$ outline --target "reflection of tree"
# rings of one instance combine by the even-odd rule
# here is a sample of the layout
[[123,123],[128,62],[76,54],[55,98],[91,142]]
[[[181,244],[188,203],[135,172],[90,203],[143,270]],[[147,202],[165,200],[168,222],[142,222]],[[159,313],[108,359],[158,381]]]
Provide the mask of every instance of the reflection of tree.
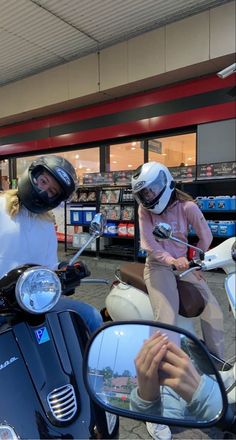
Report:
[[134,387],[134,383],[132,382],[130,377],[128,377],[126,387],[127,391],[131,392]]
[[111,381],[113,376],[113,372],[111,368],[109,366],[107,367],[102,370],[101,369],[101,374],[102,374],[104,379],[104,383],[107,385],[111,385]]
[[130,371],[128,370],[124,370],[124,371],[121,376],[127,377],[131,377],[132,375]]

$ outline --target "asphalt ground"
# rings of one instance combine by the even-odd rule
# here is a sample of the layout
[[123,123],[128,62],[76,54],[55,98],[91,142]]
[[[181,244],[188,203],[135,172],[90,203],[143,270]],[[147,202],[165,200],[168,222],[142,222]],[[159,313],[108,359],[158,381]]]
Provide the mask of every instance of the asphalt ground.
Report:
[[[225,346],[225,360],[231,360],[235,357],[236,351],[235,343],[236,325],[232,312],[230,311],[224,287],[224,281],[225,275],[219,271],[212,271],[205,274],[209,286],[216,297],[222,309],[224,316]],[[91,272],[91,278],[104,278],[112,282],[115,271],[123,261],[117,260],[89,257],[91,256],[84,256],[79,258],[86,263]],[[103,308],[105,304],[105,299],[109,292],[110,287],[106,285],[82,285],[76,289],[76,291],[73,297],[93,305],[99,310]],[[173,439],[181,439],[185,440],[189,439],[216,439],[231,438],[236,439],[236,435],[231,434],[226,438],[221,430],[214,427],[202,430],[198,429],[186,429],[172,426],[171,429]],[[145,440],[151,438],[146,429],[145,423],[133,419],[120,417],[120,424],[119,439],[125,440],[132,439],[141,439]],[[59,252],[60,261],[64,260],[69,260],[72,254],[63,252],[63,247]],[[198,319],[195,319],[195,325],[197,333],[200,337],[200,329]]]

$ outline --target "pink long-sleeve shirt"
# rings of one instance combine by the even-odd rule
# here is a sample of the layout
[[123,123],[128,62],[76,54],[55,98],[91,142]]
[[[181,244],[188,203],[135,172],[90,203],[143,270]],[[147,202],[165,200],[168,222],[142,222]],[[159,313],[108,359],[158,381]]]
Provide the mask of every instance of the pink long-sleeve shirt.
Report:
[[176,201],[170,206],[160,215],[152,213],[140,205],[139,208],[139,223],[141,244],[141,248],[147,251],[149,257],[158,261],[162,264],[169,265],[171,264],[173,258],[186,257],[187,253],[187,247],[180,243],[175,242],[171,240],[156,241],[152,233],[154,226],[158,223],[162,222],[170,224],[174,236],[186,242],[188,235],[190,225],[194,228],[199,239],[197,246],[204,251],[208,250],[208,249],[213,237],[210,229],[201,211],[195,203],[191,201]]

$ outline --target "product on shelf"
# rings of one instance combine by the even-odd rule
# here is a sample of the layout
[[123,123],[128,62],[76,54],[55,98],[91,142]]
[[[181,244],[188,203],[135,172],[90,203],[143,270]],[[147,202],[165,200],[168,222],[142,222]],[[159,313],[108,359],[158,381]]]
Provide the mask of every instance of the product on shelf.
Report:
[[122,236],[120,237],[125,236],[125,238],[128,234],[127,223],[119,223],[118,226],[118,236]]
[[121,211],[121,220],[133,220],[134,218],[134,207],[132,206],[124,206]]
[[109,236],[113,236],[117,235],[118,230],[117,223],[113,222],[107,222],[104,230],[104,234],[102,235]]
[[101,193],[101,203],[117,203],[119,202],[120,194],[120,189],[115,189],[117,190],[112,189],[110,190],[102,190]]
[[121,210],[120,206],[114,205],[101,205],[100,208],[100,212],[104,214],[107,220],[120,220]]
[[96,192],[94,191],[90,191],[92,192],[88,192],[87,201],[88,202],[95,202],[96,200]]
[[235,210],[236,206],[236,197],[227,195],[225,196],[206,196],[200,197],[200,196],[196,198],[196,202],[201,210],[206,211],[224,211]]
[[87,191],[86,191],[80,190],[82,191],[78,191],[77,194],[77,201],[80,202],[87,202],[87,199],[88,195]]
[[127,235],[130,237],[134,237],[134,223],[128,223],[127,228]]
[[128,188],[124,188],[126,189],[122,189],[121,198],[121,202],[132,202],[134,201],[133,192],[132,194],[132,189]]

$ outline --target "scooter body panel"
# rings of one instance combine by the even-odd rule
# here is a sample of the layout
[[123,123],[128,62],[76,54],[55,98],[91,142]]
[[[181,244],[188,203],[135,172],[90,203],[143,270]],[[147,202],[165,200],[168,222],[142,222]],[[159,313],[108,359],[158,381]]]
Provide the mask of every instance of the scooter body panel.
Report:
[[[39,324],[35,325],[23,322],[7,326],[3,324],[0,328],[0,388],[1,392],[0,407],[0,425],[7,425],[14,429],[17,436],[24,439],[61,438],[75,438],[82,439],[90,437],[91,411],[91,404],[83,380],[82,368],[83,348],[83,342],[79,337],[74,321],[73,313],[65,312],[57,314],[56,312],[46,315],[46,319]],[[57,400],[56,404],[49,400],[49,395]],[[60,390],[55,397],[54,390]],[[62,399],[60,396],[60,392],[64,393]],[[64,415],[62,421],[60,411]]]

